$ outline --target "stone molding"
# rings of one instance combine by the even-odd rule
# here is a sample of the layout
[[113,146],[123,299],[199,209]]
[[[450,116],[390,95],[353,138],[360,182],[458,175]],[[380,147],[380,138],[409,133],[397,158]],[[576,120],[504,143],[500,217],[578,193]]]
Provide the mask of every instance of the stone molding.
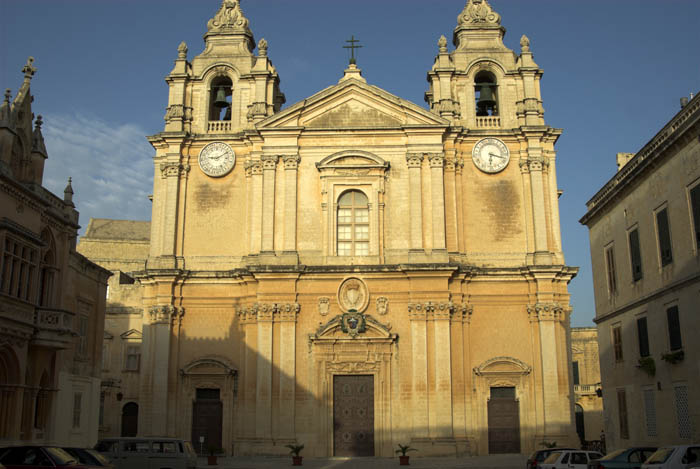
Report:
[[[495,374],[499,375],[504,374],[516,374],[527,375],[532,372],[532,367],[518,359],[513,357],[499,356],[486,360],[478,366],[473,368],[474,375],[483,376],[491,374]],[[514,369],[511,370],[488,370],[491,366],[498,363],[505,363],[509,365]]]
[[570,311],[570,307],[564,307],[558,303],[555,302],[551,303],[538,303],[527,305],[527,310],[529,319],[531,322],[542,321],[561,321],[565,319],[566,313]]

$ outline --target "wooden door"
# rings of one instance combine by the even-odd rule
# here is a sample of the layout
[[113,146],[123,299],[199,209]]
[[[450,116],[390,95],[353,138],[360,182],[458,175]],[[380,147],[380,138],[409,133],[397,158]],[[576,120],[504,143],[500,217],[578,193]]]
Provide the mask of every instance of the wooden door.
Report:
[[[192,442],[194,447],[198,450],[202,448],[207,455],[211,448],[215,448],[217,453],[222,447],[223,404],[219,398],[219,389],[197,389],[197,398],[193,404],[192,433]],[[199,445],[200,437],[204,437],[203,445]]]
[[515,398],[515,388],[509,387],[491,388],[491,396],[488,402],[488,424],[489,446],[489,454],[516,453],[520,453],[520,443],[519,410],[518,402]]
[[370,375],[344,376],[334,376],[333,394],[334,416],[334,456],[374,456],[374,377]]

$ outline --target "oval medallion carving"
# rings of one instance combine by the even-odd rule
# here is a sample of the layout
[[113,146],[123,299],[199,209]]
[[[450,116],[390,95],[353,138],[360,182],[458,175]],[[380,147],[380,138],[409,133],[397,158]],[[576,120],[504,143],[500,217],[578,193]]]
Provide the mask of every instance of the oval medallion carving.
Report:
[[345,312],[362,312],[367,308],[369,301],[369,295],[368,290],[364,282],[358,278],[352,277],[344,280],[341,284],[338,291],[338,302],[341,308]]

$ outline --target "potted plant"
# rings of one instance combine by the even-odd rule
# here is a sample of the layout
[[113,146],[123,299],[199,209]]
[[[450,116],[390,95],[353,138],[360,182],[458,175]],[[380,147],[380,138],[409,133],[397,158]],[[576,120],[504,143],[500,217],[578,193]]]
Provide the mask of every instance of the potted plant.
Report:
[[410,451],[419,451],[416,449],[409,446],[411,445],[404,445],[398,444],[399,448],[395,451],[397,454],[400,453],[399,459],[400,465],[409,465],[409,457],[406,453]]
[[222,449],[215,445],[210,445],[208,448],[209,454],[207,458],[208,465],[217,465],[217,453],[221,453]]
[[674,352],[671,352],[667,354],[662,354],[661,359],[668,362],[672,364],[675,364],[681,361],[683,361],[684,357],[684,352],[682,349]]
[[650,356],[646,356],[648,357],[643,357],[639,358],[638,364],[637,366],[645,372],[652,378],[655,374],[656,368],[654,359]]
[[300,445],[290,444],[284,446],[290,449],[290,453],[292,456],[293,463],[292,461],[292,466],[302,466],[302,461],[303,457],[299,455],[304,446],[303,444]]

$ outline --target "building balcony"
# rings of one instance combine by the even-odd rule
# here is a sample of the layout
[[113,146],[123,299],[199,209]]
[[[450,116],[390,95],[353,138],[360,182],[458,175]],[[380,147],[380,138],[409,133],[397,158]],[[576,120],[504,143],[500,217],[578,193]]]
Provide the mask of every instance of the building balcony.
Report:
[[76,334],[74,330],[74,313],[64,310],[48,308],[37,308],[35,312],[35,318],[34,325],[36,330],[31,344],[38,345],[56,349],[65,349],[70,347]]
[[594,395],[596,394],[596,390],[598,386],[594,384],[589,384],[587,385],[574,385],[574,393],[580,395]]
[[500,128],[501,124],[501,120],[499,116],[477,116],[475,122],[476,124],[476,128]]
[[230,133],[232,126],[232,121],[212,121],[208,123],[208,133]]

